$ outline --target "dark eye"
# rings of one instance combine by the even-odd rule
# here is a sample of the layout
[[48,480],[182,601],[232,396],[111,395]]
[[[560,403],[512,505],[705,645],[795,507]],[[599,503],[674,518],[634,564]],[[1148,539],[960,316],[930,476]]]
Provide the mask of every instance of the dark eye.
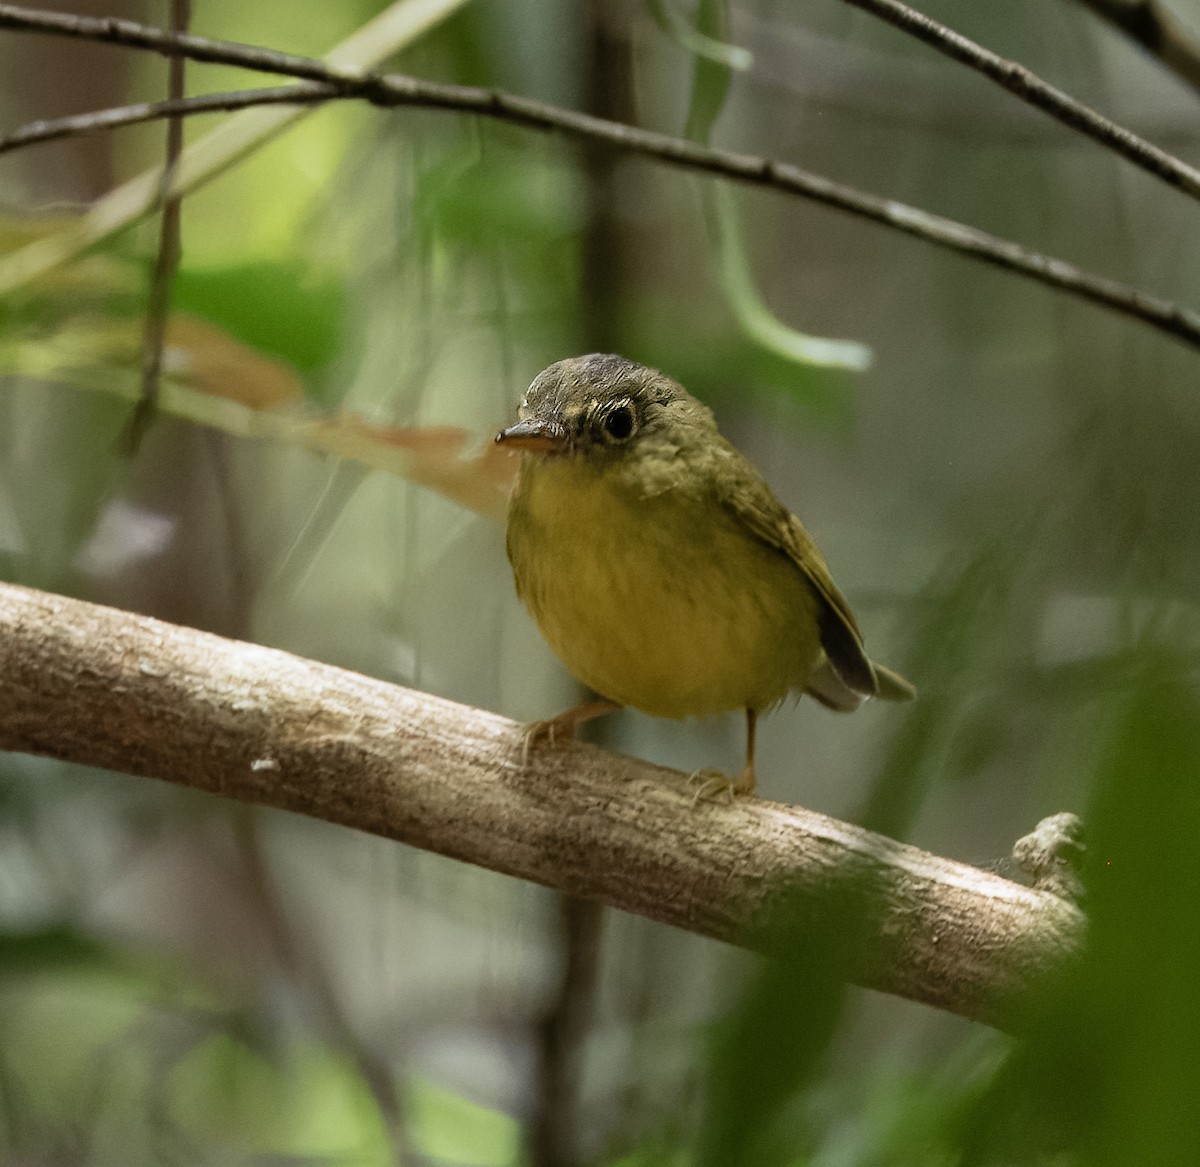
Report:
[[610,410],[604,419],[603,424],[604,429],[609,436],[616,440],[624,440],[630,437],[634,428],[634,416],[630,407],[621,405]]

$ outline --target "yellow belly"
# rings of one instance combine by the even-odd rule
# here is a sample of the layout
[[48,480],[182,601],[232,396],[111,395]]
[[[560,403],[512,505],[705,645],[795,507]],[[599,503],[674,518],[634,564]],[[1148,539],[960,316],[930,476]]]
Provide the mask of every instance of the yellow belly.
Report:
[[742,708],[767,709],[792,689],[802,689],[823,658],[816,623],[816,602],[801,573],[786,557],[744,531],[724,508],[695,494],[675,490],[636,500],[580,460],[564,458],[526,464],[509,512],[508,545],[518,590],[548,643],[577,678],[603,696],[658,716],[681,718]]

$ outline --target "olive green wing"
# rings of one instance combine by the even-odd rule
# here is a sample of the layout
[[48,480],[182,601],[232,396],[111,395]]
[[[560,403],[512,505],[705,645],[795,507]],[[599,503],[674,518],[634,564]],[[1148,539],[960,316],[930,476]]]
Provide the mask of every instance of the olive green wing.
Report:
[[747,531],[791,560],[803,575],[819,601],[819,633],[821,644],[832,667],[847,687],[864,696],[875,696],[879,690],[875,672],[864,651],[858,626],[846,600],[834,583],[823,557],[799,520],[780,503],[764,479],[730,446],[724,473],[717,475],[721,502]]

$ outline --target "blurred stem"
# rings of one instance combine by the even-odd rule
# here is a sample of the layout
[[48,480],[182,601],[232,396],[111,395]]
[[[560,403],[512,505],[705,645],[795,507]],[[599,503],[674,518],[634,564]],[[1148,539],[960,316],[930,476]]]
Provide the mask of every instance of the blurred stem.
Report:
[[[910,235],[928,243],[1023,276],[1133,318],[1195,347],[1200,347],[1200,313],[959,222],[871,194],[773,159],[715,149],[682,139],[591,116],[497,90],[426,81],[397,74],[347,74],[320,62],[229,43],[192,38],[172,44],[172,51],[198,59],[271,70],[319,83],[296,87],[296,105],[306,105],[335,99],[361,99],[384,108],[411,106],[458,111],[564,135],[659,160],[664,163],[802,197]],[[144,213],[153,192],[146,187],[153,174],[132,181],[100,201],[82,218],[0,257],[0,296],[69,261]],[[28,126],[0,140],[0,152],[92,128],[237,108],[248,115],[254,103],[278,104],[284,98],[279,89],[196,97]],[[185,152],[175,189],[190,190],[210,177],[216,163],[207,155],[215,152],[221,165],[228,165],[232,155],[225,145],[231,137],[252,139],[238,144],[247,151],[279,122],[301,116],[297,110],[254,110],[268,120],[268,131],[259,127],[259,119],[230,125],[208,152]],[[138,45],[165,44],[162,31],[134,26]],[[111,40],[111,22],[86,26],[95,39]],[[0,28],[7,27],[12,7],[0,3]],[[119,22],[118,31],[128,32],[131,22]],[[1194,183],[1200,199],[1200,174]]]
[[[120,185],[92,203],[87,212],[61,229],[7,253],[0,262],[0,292],[13,290],[79,257],[85,250],[148,215],[161,203],[161,172],[155,167]],[[415,41],[463,5],[467,0],[396,0],[331,49],[322,62],[340,77],[371,68]],[[201,186],[302,117],[308,112],[304,108],[243,109],[241,115],[224,121],[215,131],[191,143],[183,154],[173,189],[191,190]],[[81,28],[90,28],[98,39],[115,40],[139,26],[129,21],[77,17],[60,13],[37,13],[11,5],[0,5],[0,17],[20,18],[20,27],[78,35]],[[159,43],[180,43],[161,30],[152,30]],[[206,39],[187,35],[182,39],[194,45]],[[177,50],[167,54],[195,58],[190,52]]]
[[[726,184],[704,183],[698,186],[716,271],[727,302],[744,334],[767,351],[792,362],[860,371],[870,366],[872,358],[870,349],[861,343],[806,335],[788,326],[771,311],[755,280],[733,192]],[[695,56],[692,87],[685,132],[688,137],[707,146],[728,98],[734,67],[729,61],[706,55]],[[695,14],[700,31],[715,43],[722,43],[728,35],[728,12],[725,0],[702,0]]]
[[1086,6],[1110,22],[1195,89],[1200,91],[1200,44],[1192,33],[1166,5],[1154,0],[1079,0]]
[[235,807],[232,822],[237,853],[246,874],[243,883],[263,923],[280,969],[306,992],[333,1044],[351,1057],[380,1112],[390,1138],[394,1163],[400,1165],[416,1162],[408,1142],[400,1096],[390,1065],[363,1042],[355,1031],[321,961],[298,945],[264,849],[261,830],[262,817],[254,807]]
[[[586,187],[587,215],[582,242],[582,303],[586,350],[612,353],[620,349],[619,335],[624,303],[630,292],[629,249],[626,229],[620,213],[621,184],[617,155],[607,144],[585,139],[582,149]],[[632,54],[622,5],[596,0],[585,0],[584,95],[586,113],[622,125],[636,125]]]
[[[571,1167],[580,1161],[578,1071],[596,987],[596,973],[603,920],[602,906],[565,894],[558,897],[558,946],[562,973],[556,996],[551,1000],[538,1028],[538,1087],[528,1140],[532,1167]],[[628,234],[620,212],[622,178],[616,154],[605,144],[585,139],[582,148],[587,214],[581,245],[581,309],[584,351],[619,352],[623,307],[631,293]],[[636,123],[632,54],[623,5],[596,0],[583,0],[584,63],[583,98],[587,114],[623,124]]]
[[649,0],[648,7],[651,15],[663,31],[694,56],[701,57],[721,63],[732,69],[743,71],[752,68],[753,58],[748,50],[728,43],[723,39],[715,38],[698,28],[676,8],[672,0]]
[[[360,1038],[346,1013],[323,961],[300,945],[289,920],[262,837],[262,817],[255,808],[235,805],[230,810],[237,856],[244,873],[243,884],[261,919],[279,967],[311,1001],[323,1027],[335,1047],[352,1059],[379,1110],[390,1139],[394,1161],[397,1165],[414,1163],[395,1074],[389,1062]],[[229,587],[222,623],[238,637],[249,638],[254,595],[246,535],[242,522],[224,435],[203,430],[202,438],[213,463],[214,477],[226,534]]]
[[[1200,198],[1200,172],[1047,82],[1018,62],[1002,57],[945,25],[897,0],[842,0],[847,4],[865,11],[923,42],[949,58],[978,72],[1023,101],[1049,115],[1071,130],[1087,137],[1194,198]],[[1111,9],[1115,5],[1109,0],[1103,7]],[[1115,6],[1128,8],[1127,2]]]
[[[167,121],[166,160],[161,175],[159,194],[163,206],[160,224],[159,246],[152,279],[143,337],[142,356],[142,393],[130,421],[126,437],[130,453],[135,453],[157,410],[166,330],[173,282],[181,256],[181,218],[182,194],[173,190],[183,148],[183,117],[174,115]],[[184,97],[185,58],[181,56],[169,57],[168,100],[179,101]],[[190,0],[171,0],[171,33],[177,35],[187,32],[191,13]]]
[[227,558],[227,578],[226,601],[222,615],[222,625],[229,635],[242,639],[252,639],[252,616],[255,590],[253,585],[248,543],[228,452],[228,440],[226,435],[207,429],[199,430],[199,441],[211,460],[216,494],[224,529]]
[[538,1027],[538,1087],[530,1130],[530,1167],[570,1167],[580,1161],[577,1118],[579,1113],[578,1074],[581,1047],[588,1028],[594,995],[603,917],[603,906],[562,893],[556,897],[561,970],[558,989]]
[[[975,70],[1029,104],[1052,116],[1076,133],[1083,134],[1192,197],[1200,200],[1200,171],[1107,118],[1048,83],[1018,63],[1002,57],[897,0],[844,0],[912,35],[960,63]],[[333,80],[343,92],[347,84],[370,98],[379,91],[379,76],[364,75],[360,68],[341,68],[348,63],[345,53],[333,61],[333,75],[313,59],[210,38],[167,33],[129,21],[83,17],[0,2],[0,28],[20,32],[40,32],[85,39],[103,40],[171,55],[186,55],[202,60],[230,63],[230,53],[240,56],[239,63],[258,70],[294,75],[317,81]],[[485,100],[494,115],[501,107]]]

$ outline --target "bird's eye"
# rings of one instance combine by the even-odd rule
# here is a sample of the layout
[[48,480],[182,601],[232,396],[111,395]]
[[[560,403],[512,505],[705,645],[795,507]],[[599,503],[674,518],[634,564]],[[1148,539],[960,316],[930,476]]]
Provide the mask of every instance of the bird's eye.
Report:
[[603,423],[604,429],[609,436],[615,440],[622,441],[630,437],[634,428],[634,416],[631,407],[624,405],[620,405],[609,411],[605,417]]

